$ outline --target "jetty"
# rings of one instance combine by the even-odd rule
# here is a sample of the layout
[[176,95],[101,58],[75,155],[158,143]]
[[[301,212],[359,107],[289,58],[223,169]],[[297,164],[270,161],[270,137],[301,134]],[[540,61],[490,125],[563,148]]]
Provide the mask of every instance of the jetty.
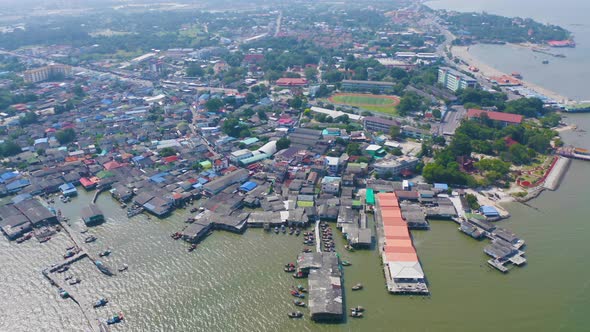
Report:
[[567,147],[563,147],[559,149],[557,153],[562,156],[565,157],[581,160],[588,161],[590,161],[590,152],[586,149],[578,148],[571,146]]
[[547,176],[543,184],[543,188],[553,191],[557,189],[570,164],[571,164],[571,159],[566,157],[561,156],[555,163]]

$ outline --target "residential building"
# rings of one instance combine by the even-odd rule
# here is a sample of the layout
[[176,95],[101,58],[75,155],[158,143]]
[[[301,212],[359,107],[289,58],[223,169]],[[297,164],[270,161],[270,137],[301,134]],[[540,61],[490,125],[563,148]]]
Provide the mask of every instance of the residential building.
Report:
[[243,150],[238,150],[231,153],[230,156],[230,160],[235,163],[237,163],[242,160],[245,159],[252,157],[253,157],[253,152],[247,149],[241,149]]
[[401,127],[401,132],[404,136],[419,139],[429,138],[431,135],[429,130],[422,129],[406,125]]
[[44,81],[50,78],[55,75],[62,75],[68,77],[72,75],[72,67],[67,65],[55,64],[50,65],[39,68],[28,70],[24,72],[24,79],[26,83],[35,83]]
[[322,179],[321,184],[321,189],[323,193],[336,194],[338,194],[340,189],[341,182],[341,178],[339,177],[333,177],[327,176]]
[[415,157],[406,156],[393,159],[383,159],[379,160],[374,164],[374,168],[375,172],[381,176],[387,175],[396,176],[403,174],[404,171],[410,171],[414,169],[418,163],[419,159]]
[[454,92],[461,89],[472,88],[477,88],[477,80],[471,77],[451,68],[447,67],[440,67],[438,73],[438,82],[448,89]]

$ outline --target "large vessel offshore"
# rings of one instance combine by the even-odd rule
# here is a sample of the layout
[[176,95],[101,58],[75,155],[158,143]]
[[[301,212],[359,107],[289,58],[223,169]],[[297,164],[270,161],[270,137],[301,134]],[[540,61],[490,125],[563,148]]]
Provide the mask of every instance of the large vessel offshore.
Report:
[[582,102],[570,105],[566,105],[564,109],[565,112],[572,113],[579,113],[590,112],[590,101],[586,101]]

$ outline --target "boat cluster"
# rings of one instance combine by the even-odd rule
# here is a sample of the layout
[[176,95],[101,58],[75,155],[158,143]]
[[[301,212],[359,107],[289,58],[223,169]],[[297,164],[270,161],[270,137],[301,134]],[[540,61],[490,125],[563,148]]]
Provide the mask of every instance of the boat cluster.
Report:
[[306,245],[314,245],[315,243],[315,236],[313,231],[309,231],[311,232],[304,232],[304,238],[303,243]]
[[333,238],[332,230],[330,226],[325,222],[324,222],[320,224],[322,237],[323,250],[327,252],[334,252],[335,250],[335,244]]
[[[298,307],[305,307],[308,305],[303,301],[301,299],[305,298],[305,294],[308,290],[301,285],[296,286],[298,287],[293,287],[289,293],[293,296],[297,298],[293,300],[293,304]],[[301,318],[303,317],[303,313],[299,311],[289,312],[288,315],[291,318]]]
[[[301,233],[301,229],[297,227],[298,228],[291,226],[288,229],[289,229],[288,234],[291,235],[299,236]],[[275,234],[281,233],[286,234],[287,234],[287,228],[285,225],[281,225],[280,227],[275,227],[274,230]]]
[[351,308],[351,311],[350,316],[354,318],[359,318],[363,317],[363,313],[365,310],[363,307],[359,306]]

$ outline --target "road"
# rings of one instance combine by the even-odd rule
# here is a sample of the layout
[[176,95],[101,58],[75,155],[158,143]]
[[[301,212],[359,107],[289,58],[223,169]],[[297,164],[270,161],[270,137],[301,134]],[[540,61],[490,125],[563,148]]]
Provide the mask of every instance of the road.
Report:
[[279,35],[281,27],[282,21],[282,11],[280,11],[276,21],[276,27],[274,35],[274,37],[277,37]]
[[466,116],[467,110],[462,106],[454,106],[447,111],[445,117],[441,123],[439,127],[439,135],[444,135],[445,133],[450,134],[454,134],[456,130],[460,125],[462,119]]

